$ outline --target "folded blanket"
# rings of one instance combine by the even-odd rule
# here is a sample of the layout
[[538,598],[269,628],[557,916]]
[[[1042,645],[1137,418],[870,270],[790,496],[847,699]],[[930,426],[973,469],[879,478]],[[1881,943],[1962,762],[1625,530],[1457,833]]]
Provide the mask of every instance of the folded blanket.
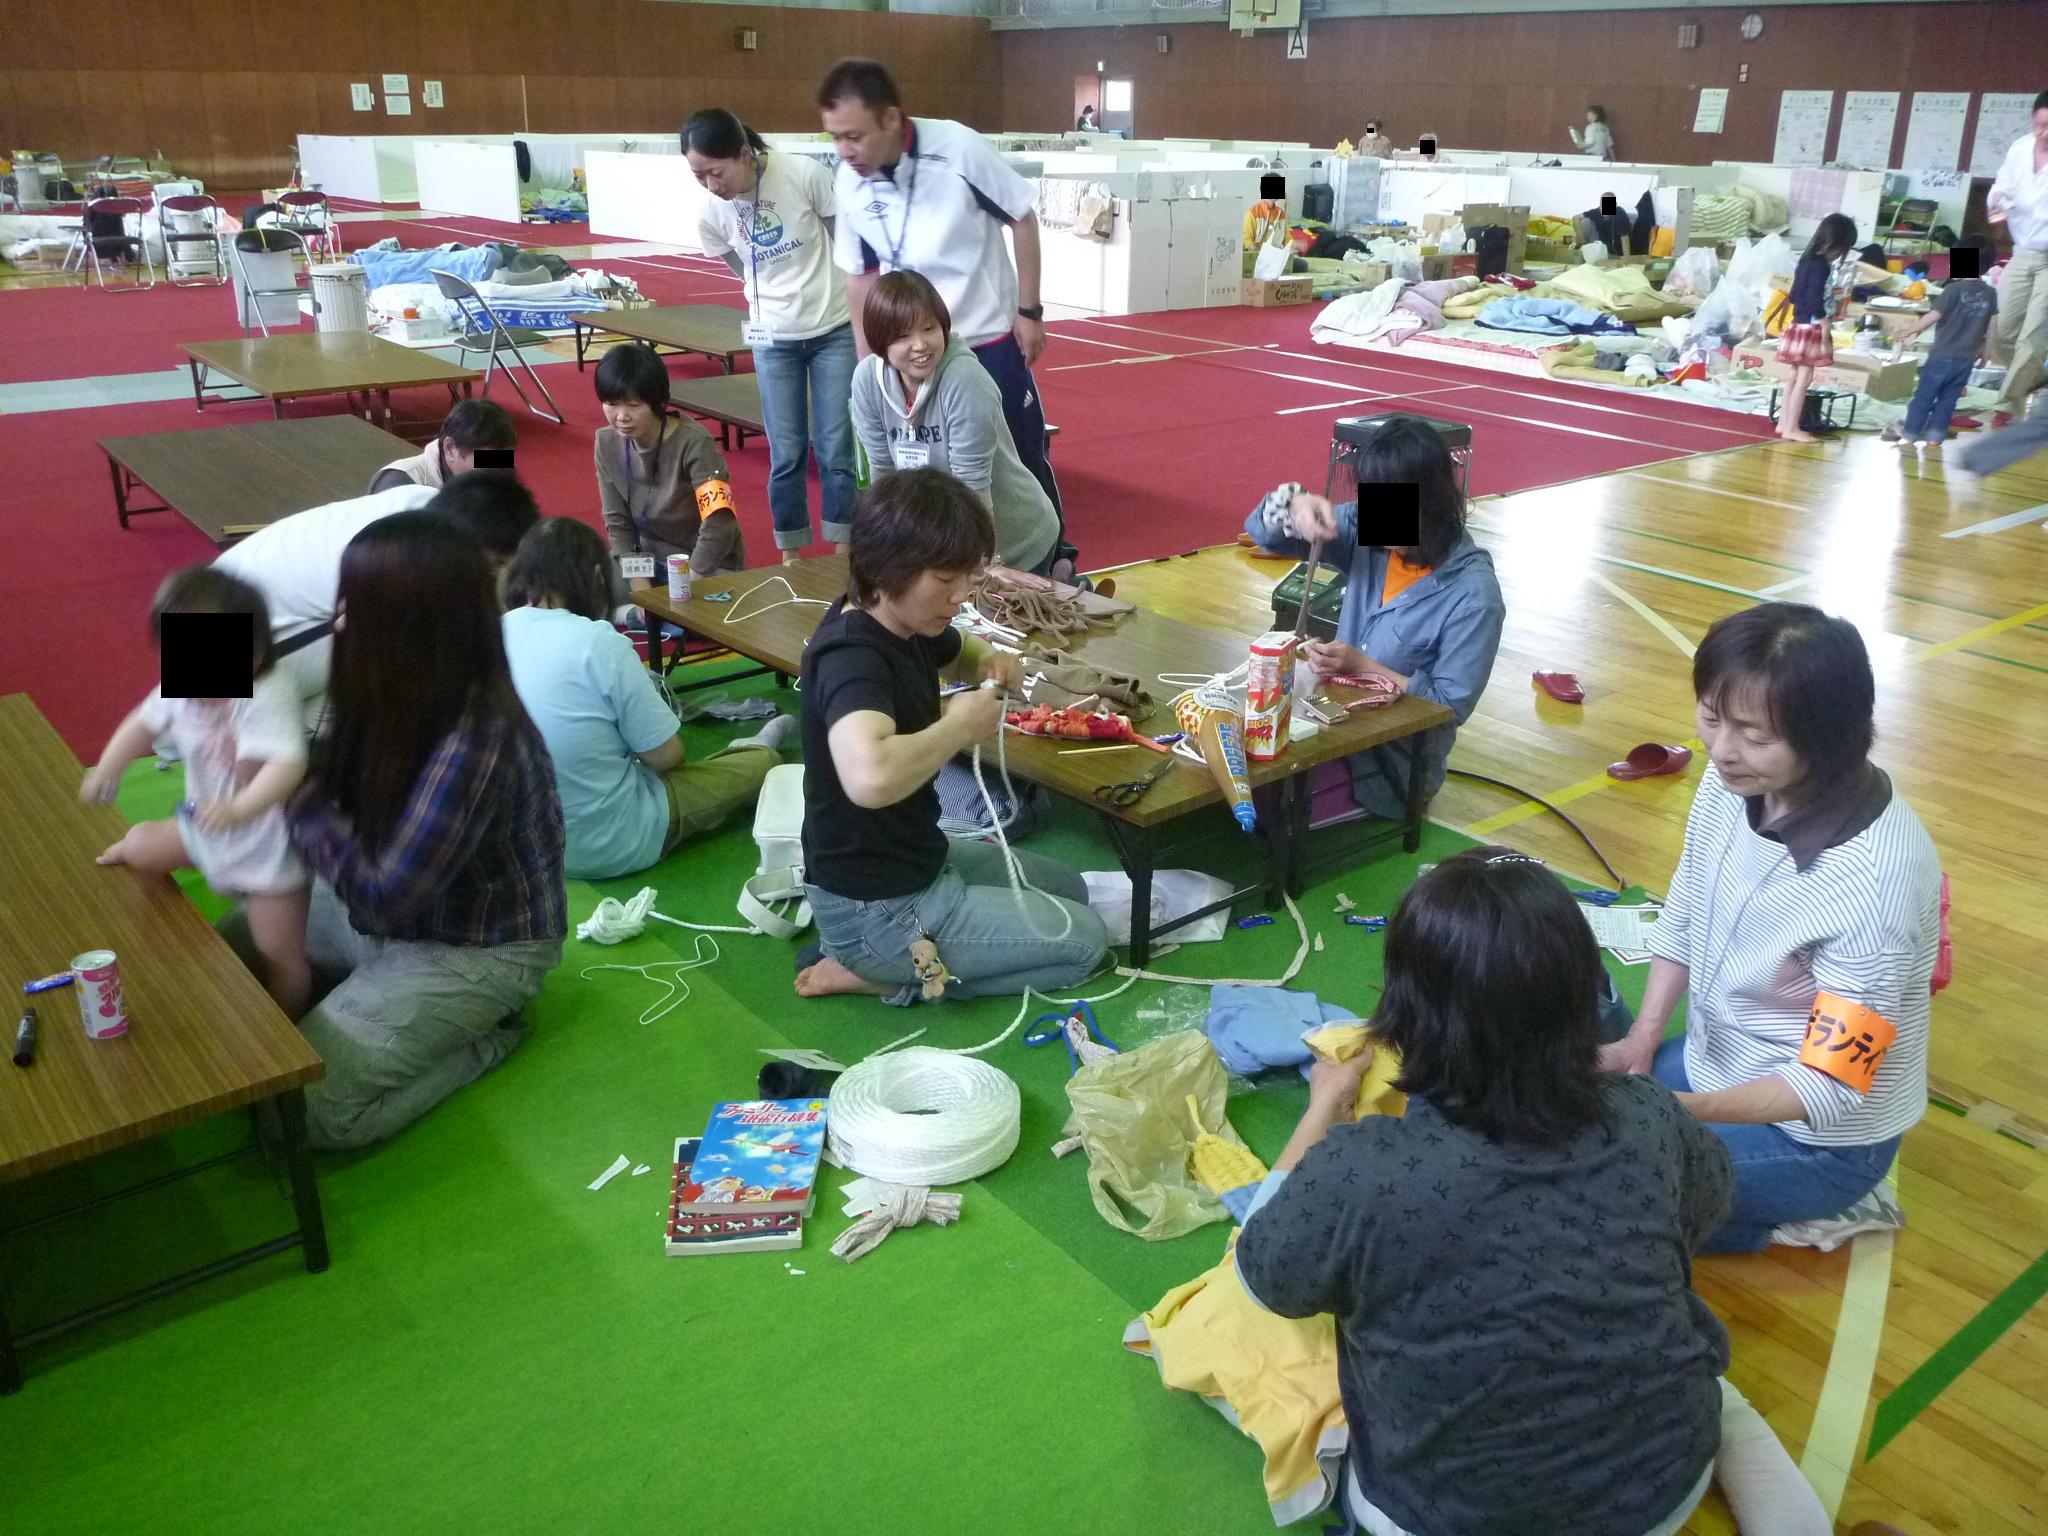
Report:
[[1458,293],[1442,302],[1441,310],[1446,321],[1472,320],[1491,300],[1516,297],[1519,290],[1504,283],[1481,283]]
[[1519,296],[1492,300],[1476,316],[1476,324],[1486,328],[1549,335],[1615,333],[1632,329],[1610,315],[1559,299]]
[[1626,386],[1647,386],[1657,380],[1626,371],[1623,359],[1609,357],[1616,366],[1605,368],[1598,366],[1600,355],[1591,340],[1581,340],[1576,344],[1546,352],[1538,360],[1547,376],[1564,380]]
[[1582,265],[1565,269],[1535,290],[1535,296],[1560,298],[1613,315],[1630,323],[1643,323],[1690,312],[1696,303],[1661,293],[1651,285],[1644,269],[1638,266],[1598,267]]
[[1320,342],[1342,341],[1354,343],[1374,338],[1388,328],[1387,322],[1399,299],[1404,285],[1399,278],[1390,278],[1372,289],[1337,300],[1320,311],[1311,324],[1311,339]]

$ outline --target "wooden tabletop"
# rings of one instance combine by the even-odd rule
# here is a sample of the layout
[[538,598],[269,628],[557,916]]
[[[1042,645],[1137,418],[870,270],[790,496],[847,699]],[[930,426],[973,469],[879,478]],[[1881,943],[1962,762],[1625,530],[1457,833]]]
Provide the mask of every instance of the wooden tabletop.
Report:
[[572,316],[576,327],[647,341],[651,344],[728,359],[750,353],[752,349],[741,339],[741,328],[747,316],[744,310],[719,305],[689,304],[605,310]]
[[[7,1051],[0,1055],[0,1182],[20,1179],[302,1085],[325,1072],[319,1057],[175,884],[92,862],[127,827],[118,811],[79,803],[82,767],[25,695],[0,696],[0,761],[7,762],[6,815],[0,817],[0,954],[10,1006],[4,1018]],[[131,1029],[123,1037],[96,1042],[83,1033],[75,986],[27,998],[38,1014],[39,1043],[33,1066],[16,1068],[11,1049],[24,982],[65,969],[74,956],[101,947],[117,953]]]
[[415,445],[351,414],[102,439],[98,444],[111,458],[219,545],[239,537],[224,530],[267,524],[302,510],[364,495],[378,469],[417,452]]
[[765,432],[758,375],[752,372],[672,381],[671,398],[683,410],[733,424],[757,432]]
[[365,333],[315,332],[177,344],[190,358],[273,400],[356,390],[379,390],[480,381],[481,372]]
[[[1249,641],[1274,627],[1267,592],[1291,568],[1283,562],[1254,571],[1236,548],[1228,546],[1117,573],[1117,597],[1148,605],[1061,648],[1104,669],[1143,677],[1155,703],[1149,715],[1135,723],[1145,734],[1160,735],[1179,729],[1169,705],[1178,687],[1157,683],[1158,675],[1227,673],[1245,659]],[[659,585],[633,597],[641,608],[791,675],[799,670],[804,648],[825,610],[817,605],[769,606],[789,596],[776,579],[785,578],[797,597],[831,600],[846,590],[846,560],[834,554],[783,566],[695,580],[690,601],[675,605]],[[1004,744],[1011,773],[1077,799],[1137,827],[1152,827],[1223,798],[1206,766],[1182,761],[1131,807],[1113,808],[1092,797],[1095,787],[1133,779],[1158,766],[1161,757],[1141,747],[1115,752],[1071,753],[1080,743],[1010,734]],[[1248,764],[1253,786],[1279,780],[1328,760],[1451,722],[1451,712],[1439,704],[1405,696],[1389,706],[1354,713],[1271,762]],[[1324,694],[1341,702],[1352,690],[1325,687]],[[711,593],[734,592],[732,603],[707,601]]]

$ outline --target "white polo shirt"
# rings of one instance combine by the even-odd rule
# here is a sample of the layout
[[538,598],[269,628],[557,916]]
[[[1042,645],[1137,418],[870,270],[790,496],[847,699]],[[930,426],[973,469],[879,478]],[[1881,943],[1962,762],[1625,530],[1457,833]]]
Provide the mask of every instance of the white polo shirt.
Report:
[[1990,201],[2004,203],[2006,220],[2014,247],[2048,253],[2048,167],[2037,170],[2034,164],[2034,142],[2032,134],[2023,136],[2010,147],[1989,193]]
[[1016,273],[1004,239],[1004,227],[1033,213],[1033,190],[980,135],[955,121],[911,118],[905,153],[895,166],[864,181],[843,160],[839,166],[833,194],[837,208],[836,253],[840,269],[853,275],[905,270],[917,271],[932,283],[949,309],[953,332],[973,347],[997,340],[1014,329],[1018,299]]
[[715,257],[738,256],[751,315],[770,330],[777,342],[814,339],[848,322],[846,290],[834,267],[825,221],[834,215],[834,173],[818,161],[802,154],[771,152],[761,155],[759,181],[753,194],[729,200],[708,196],[698,226],[705,253]]

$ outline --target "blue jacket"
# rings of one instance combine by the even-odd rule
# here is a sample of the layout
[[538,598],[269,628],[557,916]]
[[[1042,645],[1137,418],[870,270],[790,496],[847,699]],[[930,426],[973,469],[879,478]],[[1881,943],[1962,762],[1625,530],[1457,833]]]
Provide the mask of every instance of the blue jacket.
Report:
[[1482,327],[1549,335],[1584,334],[1633,334],[1635,328],[1611,315],[1564,300],[1520,296],[1490,300],[1477,314],[1474,322]]
[[[1439,566],[1385,604],[1380,599],[1389,557],[1386,548],[1356,543],[1356,503],[1336,506],[1337,536],[1324,545],[1323,560],[1350,571],[1336,637],[1409,679],[1408,693],[1446,705],[1456,717],[1452,724],[1358,753],[1349,758],[1356,801],[1368,814],[1389,819],[1405,819],[1408,774],[1413,754],[1420,752],[1421,791],[1426,801],[1440,791],[1457,728],[1471,715],[1490,677],[1503,629],[1505,608],[1490,556],[1466,533]],[[1270,519],[1264,502],[1247,519],[1246,530],[1262,548],[1306,559],[1308,547]]]

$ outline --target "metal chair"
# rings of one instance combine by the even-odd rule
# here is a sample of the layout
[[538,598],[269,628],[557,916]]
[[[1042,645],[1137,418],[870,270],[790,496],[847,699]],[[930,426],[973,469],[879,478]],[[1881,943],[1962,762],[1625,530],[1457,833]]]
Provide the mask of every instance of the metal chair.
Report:
[[282,192],[276,200],[279,210],[275,227],[290,230],[299,235],[310,250],[326,253],[328,259],[338,261],[343,257],[338,229],[325,193],[313,188]]
[[[550,393],[521,350],[523,345],[543,345],[547,339],[541,332],[528,328],[507,328],[501,325],[490,305],[471,282],[452,273],[438,270],[431,272],[441,294],[455,306],[461,326],[453,343],[465,363],[471,352],[486,353],[482,397],[487,398],[494,371],[503,371],[530,413],[560,425],[564,421]],[[522,386],[512,364],[500,355],[508,351],[532,382],[549,409],[545,410],[535,405]]]
[[[81,276],[89,265],[98,287],[107,292],[143,291],[155,287],[158,280],[152,253],[142,231],[141,219],[148,205],[134,197],[96,197],[86,203],[81,223],[64,262],[67,268],[75,251]],[[131,281],[108,285],[104,258],[125,252],[133,256]],[[136,221],[134,234],[129,233],[127,221],[132,217]],[[105,232],[108,219],[114,221],[115,232]]]
[[[222,211],[215,198],[202,194],[186,194],[163,199],[158,205],[166,257],[166,276],[173,286],[224,285],[231,275],[221,250],[220,227]],[[180,279],[174,273],[180,262],[179,247],[192,245],[204,246],[212,275]],[[198,216],[202,227],[195,230],[175,230],[172,226],[173,216]]]
[[272,280],[260,285],[251,278],[244,255],[295,253],[308,268],[312,263],[311,248],[296,230],[285,227],[246,228],[234,236],[230,242],[240,301],[240,324],[244,331],[251,329],[251,316],[266,338],[271,334],[261,301],[265,298],[291,297],[296,326],[299,301],[305,290],[298,284],[298,269],[293,267],[290,285],[281,285]]

